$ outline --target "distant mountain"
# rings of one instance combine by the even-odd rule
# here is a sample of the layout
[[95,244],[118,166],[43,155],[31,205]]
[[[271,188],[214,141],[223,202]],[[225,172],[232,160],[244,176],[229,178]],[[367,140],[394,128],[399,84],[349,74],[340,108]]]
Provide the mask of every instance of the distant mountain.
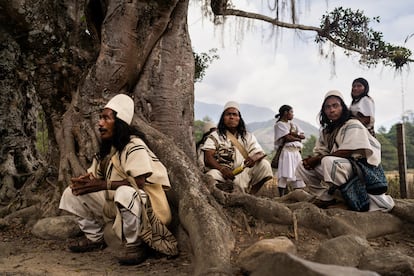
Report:
[[[240,104],[240,107],[243,119],[245,121],[247,129],[251,132],[253,132],[266,153],[270,153],[273,149],[274,137],[274,127],[275,119],[274,119],[275,112],[268,108],[255,106],[250,104]],[[195,101],[195,120],[203,120],[203,118],[208,117],[214,122],[218,124],[224,105],[211,104]],[[294,121],[304,132],[307,139],[312,135],[318,136],[318,129],[310,123],[295,118]]]
[[[271,153],[273,149],[274,145],[274,126],[276,119],[272,119],[267,121],[251,123],[246,126],[249,131],[253,132],[262,147],[266,153]],[[295,118],[293,121],[296,124],[304,131],[307,140],[312,134],[317,137],[318,135],[318,128],[304,121]]]
[[[264,107],[259,107],[254,105],[248,104],[240,104],[241,113],[244,120],[246,124],[254,122],[261,122],[269,120],[269,118],[274,118],[275,112],[268,108]],[[207,115],[211,120],[218,124],[219,119],[225,105],[211,104],[196,101],[194,106],[195,112],[195,120],[203,120]]]

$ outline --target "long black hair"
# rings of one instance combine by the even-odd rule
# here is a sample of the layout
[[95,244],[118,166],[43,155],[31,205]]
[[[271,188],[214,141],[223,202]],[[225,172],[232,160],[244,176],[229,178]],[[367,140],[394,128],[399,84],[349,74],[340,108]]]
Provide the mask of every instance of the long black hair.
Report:
[[[239,117],[239,123],[237,127],[237,131],[238,133],[244,141],[247,132],[244,120],[243,119],[239,110],[237,110]],[[226,137],[226,127],[224,123],[224,117],[225,111],[222,112],[224,113],[222,113],[217,127],[219,135]]]
[[132,135],[142,139],[144,143],[148,144],[145,134],[140,131],[134,127],[127,124],[127,123],[116,117],[116,111],[113,111],[114,116],[115,120],[112,139],[108,140],[103,140],[100,146],[100,149],[98,155],[98,159],[102,159],[109,154],[112,146],[120,153],[130,141]]
[[275,119],[276,117],[277,121],[280,121],[281,120],[284,113],[287,112],[288,112],[293,109],[291,106],[287,105],[282,105],[279,109],[279,113],[275,115]]
[[366,96],[370,97],[369,96],[368,94],[369,90],[369,84],[367,80],[361,77],[356,79],[352,82],[352,85],[357,82],[358,83],[362,84],[364,87],[364,92],[357,96],[356,97],[351,94],[352,98],[352,104],[356,103],[357,102],[362,98]]
[[[351,118],[351,113],[341,97],[335,96],[336,95],[332,95],[324,99],[319,115],[319,120],[321,127],[329,133],[330,133],[337,128],[341,126],[347,121]],[[335,121],[330,121],[324,111],[324,106],[327,99],[332,98],[330,97],[335,97],[340,100],[340,103],[342,107],[342,113],[339,119]]]

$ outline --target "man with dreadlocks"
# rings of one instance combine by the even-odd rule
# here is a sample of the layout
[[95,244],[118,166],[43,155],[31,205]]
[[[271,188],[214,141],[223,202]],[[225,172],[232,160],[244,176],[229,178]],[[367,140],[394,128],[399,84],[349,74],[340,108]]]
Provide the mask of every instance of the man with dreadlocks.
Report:
[[207,174],[213,177],[217,181],[216,186],[221,189],[229,192],[233,190],[233,183],[240,191],[252,194],[257,193],[264,183],[273,178],[272,170],[269,162],[265,158],[265,153],[255,137],[252,133],[247,132],[244,121],[241,116],[238,103],[231,101],[226,103],[218,124],[217,130],[210,134],[201,149],[204,151],[204,158]]
[[[141,199],[144,204],[150,200],[156,216],[165,224],[169,223],[171,219],[171,213],[164,190],[171,188],[166,169],[164,166],[146,145],[144,135],[130,125],[134,114],[134,103],[131,97],[124,94],[118,94],[109,101],[100,114],[98,126],[102,142],[101,143],[99,153],[95,156],[91,167],[87,170],[87,174],[71,179],[72,183],[64,192],[61,199],[59,208],[67,211],[76,215],[78,219],[78,224],[85,237],[75,241],[68,246],[72,252],[84,252],[103,249],[106,245],[104,238],[104,219],[108,217],[108,201],[115,209],[112,219],[116,217],[113,229],[117,238],[122,242],[123,247],[115,253],[120,264],[131,265],[138,264],[146,259],[146,248],[139,236],[141,227]],[[155,191],[156,200],[147,192],[146,185],[152,185],[151,190]],[[132,183],[135,179],[136,186]]]
[[[373,137],[360,121],[351,117],[351,113],[345,104],[342,94],[339,91],[333,90],[326,93],[319,115],[319,119],[321,127],[319,137],[314,148],[314,156],[303,159],[302,163],[297,167],[296,172],[297,176],[304,180],[310,193],[315,196],[313,203],[322,208],[325,208],[336,203],[335,196],[331,193],[338,187],[347,183],[354,175],[350,159],[358,159],[365,158],[367,163],[373,166],[378,166],[381,161],[381,146],[377,139]],[[391,210],[394,205],[392,198],[386,194],[374,195],[368,194],[370,199],[369,211],[381,209],[387,211]]]

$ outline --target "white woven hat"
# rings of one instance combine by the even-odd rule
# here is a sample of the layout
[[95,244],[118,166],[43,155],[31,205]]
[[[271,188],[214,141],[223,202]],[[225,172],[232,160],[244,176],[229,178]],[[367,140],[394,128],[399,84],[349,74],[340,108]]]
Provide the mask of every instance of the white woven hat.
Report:
[[328,91],[325,95],[324,99],[326,99],[331,96],[336,96],[342,99],[343,102],[344,100],[343,96],[341,92],[337,90],[330,90],[332,91]]
[[239,104],[237,102],[233,101],[230,101],[226,103],[223,110],[224,111],[229,108],[235,108],[239,111],[240,111]]
[[131,124],[134,113],[134,102],[132,98],[124,94],[119,94],[115,96],[106,104],[105,108],[109,108],[117,112],[116,117],[123,121],[129,125]]

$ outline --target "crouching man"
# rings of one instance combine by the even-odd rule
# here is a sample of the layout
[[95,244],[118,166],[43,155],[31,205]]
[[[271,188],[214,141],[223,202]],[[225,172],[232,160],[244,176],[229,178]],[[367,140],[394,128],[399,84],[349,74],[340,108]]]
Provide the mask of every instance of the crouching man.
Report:
[[[101,112],[98,125],[102,141],[99,152],[94,158],[92,166],[88,169],[86,174],[72,179],[72,184],[66,188],[61,198],[59,208],[75,214],[78,218],[78,225],[84,234],[83,238],[70,244],[69,249],[74,252],[84,252],[102,249],[106,247],[104,239],[104,217],[108,217],[107,213],[111,206],[115,209],[116,218],[112,228],[123,246],[121,250],[117,251],[116,257],[120,264],[135,265],[145,260],[147,256],[147,248],[139,236],[141,229],[141,220],[142,208],[141,203],[151,203],[154,213],[165,225],[171,221],[171,213],[164,189],[169,189],[170,185],[166,169],[163,165],[147,146],[143,134],[130,126],[134,113],[134,102],[130,97],[124,94],[119,94],[112,98]],[[151,190],[155,192],[156,201],[145,191],[147,186],[151,186]],[[136,186],[126,179],[126,175],[130,176],[130,180],[135,182]]]

